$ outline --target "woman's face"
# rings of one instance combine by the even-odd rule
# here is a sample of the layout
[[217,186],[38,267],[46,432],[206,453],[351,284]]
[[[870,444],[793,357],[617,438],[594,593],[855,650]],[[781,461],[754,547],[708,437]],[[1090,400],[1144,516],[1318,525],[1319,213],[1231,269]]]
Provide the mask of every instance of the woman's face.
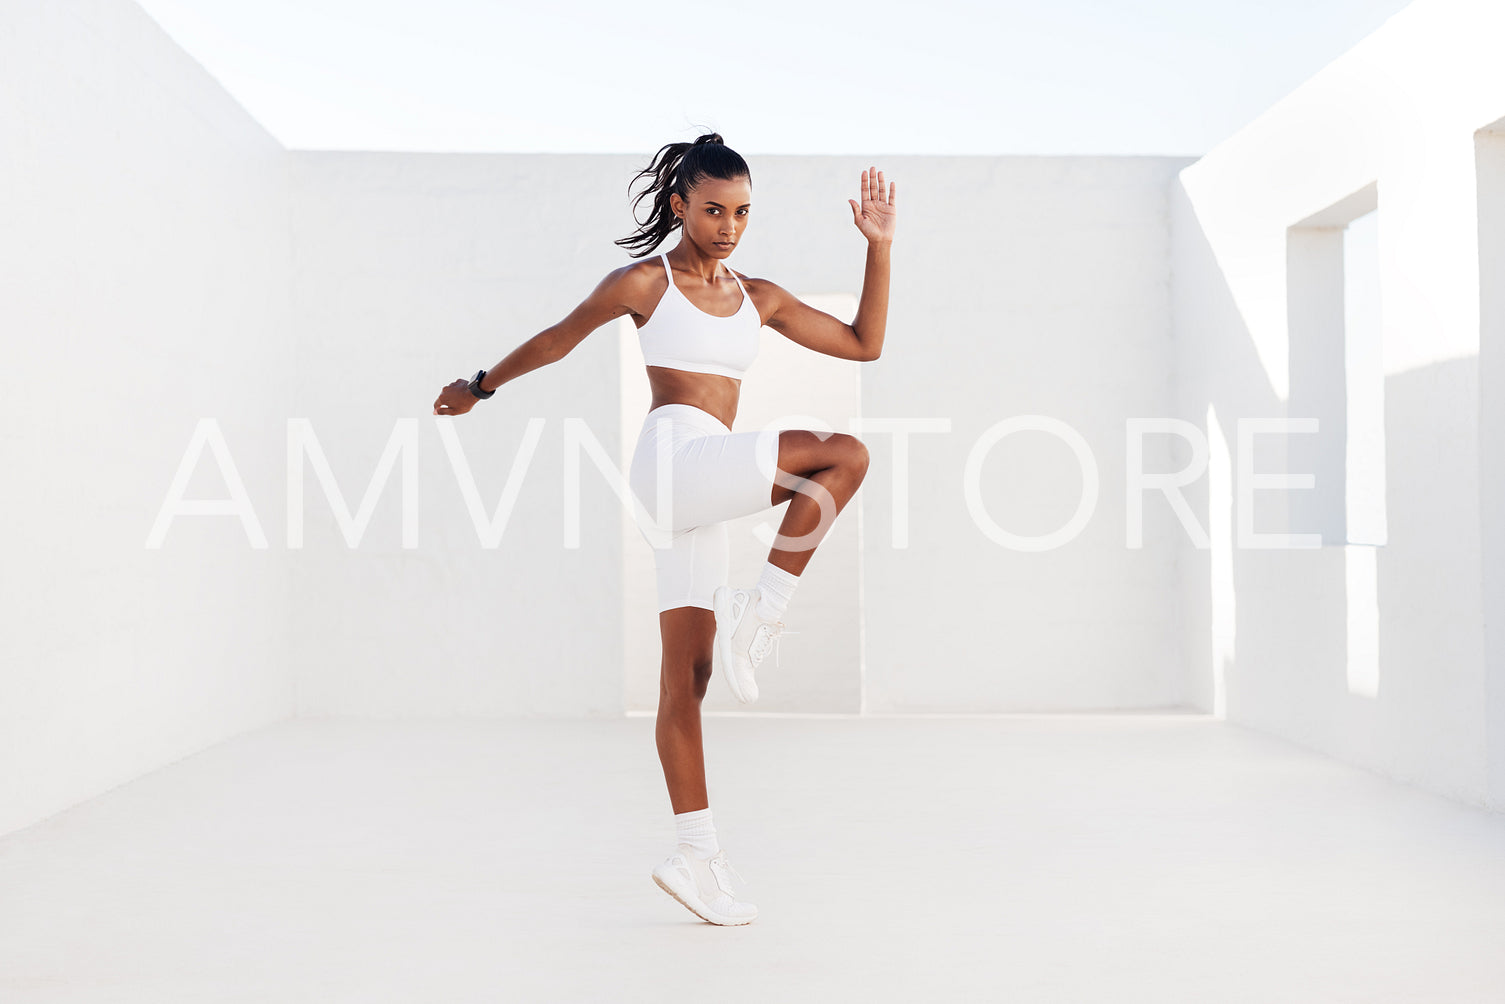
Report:
[[700,251],[710,257],[723,258],[730,254],[739,242],[749,220],[751,192],[750,180],[744,177],[732,180],[706,178],[690,190],[688,204],[675,193],[670,196],[670,207],[681,220],[684,233]]

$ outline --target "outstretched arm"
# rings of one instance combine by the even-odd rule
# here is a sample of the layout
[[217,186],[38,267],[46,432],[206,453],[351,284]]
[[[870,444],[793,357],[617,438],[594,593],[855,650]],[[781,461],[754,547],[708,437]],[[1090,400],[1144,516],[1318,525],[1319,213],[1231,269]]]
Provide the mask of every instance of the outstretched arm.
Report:
[[890,252],[896,223],[895,186],[890,182],[885,192],[883,173],[874,168],[862,173],[861,186],[862,201],[850,200],[854,215],[854,224],[868,240],[863,288],[856,314],[851,324],[846,324],[829,314],[805,304],[793,295],[771,283],[765,283],[773,295],[774,309],[765,323],[798,344],[833,357],[863,361],[876,360],[881,354],[885,336],[890,282]]
[[[562,359],[589,334],[608,321],[634,311],[635,298],[642,285],[628,265],[609,273],[587,297],[567,317],[525,341],[487,371],[479,383],[482,391],[491,391],[526,373]],[[434,405],[435,415],[457,415],[467,413],[478,400],[469,390],[467,378],[460,378],[444,387]]]

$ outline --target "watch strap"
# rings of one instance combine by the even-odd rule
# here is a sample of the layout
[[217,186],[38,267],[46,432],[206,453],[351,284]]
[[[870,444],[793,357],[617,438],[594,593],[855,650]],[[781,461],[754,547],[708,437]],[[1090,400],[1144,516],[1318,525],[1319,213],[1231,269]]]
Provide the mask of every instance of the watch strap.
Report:
[[468,386],[471,393],[479,399],[485,399],[489,398],[495,394],[497,390],[485,391],[481,389],[481,381],[487,371],[482,369],[471,379]]

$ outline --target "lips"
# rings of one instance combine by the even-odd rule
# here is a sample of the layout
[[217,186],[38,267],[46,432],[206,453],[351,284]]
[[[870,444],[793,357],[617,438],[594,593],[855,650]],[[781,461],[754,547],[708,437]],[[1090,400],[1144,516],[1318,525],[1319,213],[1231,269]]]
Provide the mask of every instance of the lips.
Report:
[[716,246],[725,249],[729,249],[735,245],[731,242],[713,242],[714,246]]

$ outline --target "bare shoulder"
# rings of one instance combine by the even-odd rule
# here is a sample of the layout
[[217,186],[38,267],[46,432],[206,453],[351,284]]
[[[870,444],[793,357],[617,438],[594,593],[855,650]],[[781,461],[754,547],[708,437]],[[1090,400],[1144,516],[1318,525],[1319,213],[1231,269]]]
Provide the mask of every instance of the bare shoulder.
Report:
[[773,297],[777,295],[784,295],[784,287],[769,278],[758,278],[739,271],[727,264],[727,271],[739,278],[752,294],[763,294]]
[[754,302],[758,306],[765,323],[776,312],[778,307],[787,301],[790,295],[787,291],[769,279],[752,277],[727,266],[743,283]]
[[627,289],[640,288],[651,288],[655,278],[661,281],[665,278],[662,266],[654,257],[629,263],[609,272],[606,277],[606,282],[618,288]]
[[651,311],[666,287],[667,281],[662,265],[657,258],[649,258],[626,264],[608,273],[598,288],[602,291],[608,291],[612,300],[628,308],[628,312],[635,314],[644,314]]

